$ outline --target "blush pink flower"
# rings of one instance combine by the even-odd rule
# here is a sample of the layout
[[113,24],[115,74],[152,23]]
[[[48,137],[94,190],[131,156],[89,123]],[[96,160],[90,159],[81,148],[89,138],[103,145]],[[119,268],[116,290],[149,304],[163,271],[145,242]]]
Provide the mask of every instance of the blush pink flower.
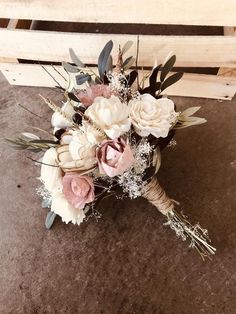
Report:
[[98,85],[93,85],[84,90],[79,91],[77,95],[78,98],[85,107],[87,107],[91,105],[96,97],[101,96],[105,98],[110,98],[112,94],[114,94],[110,87],[108,85],[100,84],[96,84]]
[[76,208],[83,209],[85,205],[85,204],[89,203],[93,201],[95,197],[94,190],[94,186],[92,178],[91,178],[87,176],[82,176],[77,173],[73,172],[68,172],[70,173],[66,173],[62,180],[63,188],[63,193],[70,204],[74,206]]
[[111,140],[103,141],[101,145],[97,150],[96,154],[100,173],[108,175],[109,177],[113,177],[122,174],[131,167],[134,162],[134,157],[130,147],[123,139],[115,139]]

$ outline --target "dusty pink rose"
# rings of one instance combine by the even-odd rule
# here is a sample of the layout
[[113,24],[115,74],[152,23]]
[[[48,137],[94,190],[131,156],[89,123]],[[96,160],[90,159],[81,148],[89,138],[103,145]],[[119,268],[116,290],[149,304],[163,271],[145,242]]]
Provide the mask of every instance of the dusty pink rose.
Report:
[[93,201],[95,197],[94,190],[94,186],[92,178],[91,178],[87,176],[81,176],[77,173],[73,172],[69,172],[71,173],[66,173],[62,180],[63,188],[63,192],[68,202],[76,208],[83,209],[85,205],[85,204],[89,203]]
[[78,99],[82,102],[83,105],[87,107],[91,105],[96,97],[101,96],[105,98],[110,98],[113,93],[111,89],[108,85],[100,84],[96,85],[93,85],[85,90],[80,91],[77,95]]
[[97,155],[98,164],[100,173],[106,174],[110,177],[112,177],[123,174],[127,170],[131,167],[134,162],[134,157],[130,147],[123,139],[116,139],[112,140],[103,141],[101,145],[97,150],[96,157]]

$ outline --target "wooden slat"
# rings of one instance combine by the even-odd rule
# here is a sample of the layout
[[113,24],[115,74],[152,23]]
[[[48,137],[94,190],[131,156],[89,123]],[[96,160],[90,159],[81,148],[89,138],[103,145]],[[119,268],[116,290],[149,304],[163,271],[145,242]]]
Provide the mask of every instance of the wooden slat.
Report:
[[[13,30],[16,29],[17,25],[19,21],[18,19],[10,19],[7,25],[7,29],[9,30]],[[18,62],[17,58],[1,57],[0,55],[0,62],[11,62],[16,63]]]
[[173,0],[148,0],[140,2],[136,0],[123,0],[119,1],[115,0],[88,0],[84,1],[72,0],[68,1],[60,0],[43,0],[1,0],[0,11],[0,17],[5,18],[15,18],[37,20],[70,21],[74,22],[117,23],[134,23],[157,24],[205,25],[235,26],[236,14],[236,0],[183,0],[179,1]]
[[[166,93],[170,95],[183,96],[212,98],[216,99],[231,100],[236,91],[236,79],[211,75],[189,74],[186,73],[180,81],[166,90]],[[49,65],[45,66],[46,70],[51,74],[51,76],[38,64],[2,64],[0,64],[0,68],[10,84],[15,85],[35,86],[42,87],[55,87],[56,83],[52,78],[52,76],[63,86],[65,86],[65,81],[57,71],[59,71],[65,77],[65,71],[60,66],[56,66],[57,72]]]
[[[218,71],[218,75],[225,76],[229,76],[236,77],[236,68],[220,68]],[[234,27],[224,27],[224,35],[227,36],[235,36],[236,39],[236,28]]]
[[[133,35],[95,34],[84,34],[40,31],[0,29],[0,56],[3,57],[44,61],[53,61],[57,62],[64,61],[70,61],[68,51],[71,46],[84,62],[90,64],[96,64],[99,53],[104,46],[106,42],[112,39],[114,43],[114,53],[118,52],[118,44],[122,45],[128,40],[132,40],[136,42],[137,36]],[[171,51],[177,55],[177,61],[176,66],[189,67],[236,67],[236,37],[232,36],[163,36],[141,35],[140,38],[139,61],[139,66],[153,66],[156,59],[161,63]],[[136,52],[136,44],[135,42],[129,53],[135,56]]]

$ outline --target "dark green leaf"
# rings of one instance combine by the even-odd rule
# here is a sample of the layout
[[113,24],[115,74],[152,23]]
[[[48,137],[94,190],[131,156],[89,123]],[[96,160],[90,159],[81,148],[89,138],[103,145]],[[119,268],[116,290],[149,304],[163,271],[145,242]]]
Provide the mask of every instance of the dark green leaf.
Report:
[[112,49],[113,47],[113,42],[110,40],[105,46],[102,50],[99,56],[98,61],[98,69],[100,77],[103,78],[107,65],[108,60]]
[[167,75],[172,69],[176,61],[176,56],[174,55],[169,59],[168,60],[165,64],[164,64],[162,69],[160,79],[162,83],[165,79]]
[[54,212],[50,211],[49,211],[46,217],[45,223],[45,227],[48,229],[50,229],[52,226],[54,222],[56,215]]
[[155,173],[156,168],[153,166],[150,167],[145,170],[144,175],[142,179],[144,181],[146,181],[152,177]]
[[161,87],[161,91],[165,90],[167,88],[175,83],[182,78],[182,77],[184,73],[182,72],[178,72],[176,73],[175,73],[167,78],[164,82]]
[[79,102],[79,99],[72,93],[68,93],[68,97],[72,100],[78,102]]
[[79,72],[79,69],[72,65],[68,63],[63,61],[62,64],[63,68],[68,72],[72,73],[76,73]]
[[69,51],[72,62],[74,63],[81,68],[84,68],[85,66],[83,62],[81,62],[81,61],[77,56],[72,48],[70,48]]
[[90,79],[92,77],[88,74],[81,74],[76,76],[75,77],[77,86],[78,85],[80,85],[84,83]]
[[149,86],[143,89],[141,89],[139,90],[140,94],[150,93],[150,87]]
[[127,78],[127,82],[128,86],[132,86],[132,85],[136,79],[138,75],[138,72],[136,70],[132,70],[134,71],[131,71],[127,77],[125,78]]
[[65,92],[66,90],[66,89],[60,86],[54,86],[59,90]]
[[156,92],[160,90],[161,84],[161,82],[157,82],[155,86],[155,90]]
[[157,90],[156,87],[157,76],[160,69],[162,65],[161,64],[159,65],[153,69],[152,74],[151,74],[149,79],[150,89],[150,94],[153,96],[155,96],[156,90]]

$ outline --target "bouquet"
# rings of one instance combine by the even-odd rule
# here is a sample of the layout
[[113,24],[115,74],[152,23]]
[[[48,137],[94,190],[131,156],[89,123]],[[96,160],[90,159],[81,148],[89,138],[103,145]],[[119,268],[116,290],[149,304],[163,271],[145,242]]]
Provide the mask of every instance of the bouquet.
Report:
[[51,227],[56,216],[60,216],[63,222],[67,223],[71,222],[78,225],[92,216],[99,217],[99,204],[105,198],[115,194],[119,198],[128,197],[132,199],[142,196],[155,206],[167,219],[165,224],[170,226],[182,240],[190,239],[190,247],[194,248],[199,252],[203,259],[215,253],[215,248],[210,245],[207,230],[203,229],[199,224],[191,225],[186,216],[174,208],[179,204],[168,196],[158,182],[157,173],[161,163],[161,149],[173,142],[173,136],[177,130],[206,122],[204,118],[192,116],[201,107],[192,107],[182,112],[178,112],[173,101],[164,94],[165,89],[176,82],[182,77],[183,73],[171,73],[176,60],[174,55],[170,56],[164,63],[156,66],[149,72],[142,70],[138,70],[138,56],[124,57],[132,44],[129,40],[123,47],[119,47],[116,65],[114,67],[111,52],[114,44],[110,40],[102,50],[98,58],[98,68],[96,69],[87,66],[78,58],[74,51],[70,48],[71,63],[62,62],[62,66],[68,75],[65,79],[67,83],[67,88],[59,87],[63,92],[65,99],[62,106],[40,95],[44,101],[53,111],[51,120],[53,131],[49,139],[43,139],[32,133],[23,133],[15,139],[7,139],[15,148],[30,151],[36,153],[45,152],[39,159],[30,158],[41,165],[41,172],[40,181],[42,185],[37,192],[43,197],[42,208],[50,208],[46,218],[45,224],[47,228]]

